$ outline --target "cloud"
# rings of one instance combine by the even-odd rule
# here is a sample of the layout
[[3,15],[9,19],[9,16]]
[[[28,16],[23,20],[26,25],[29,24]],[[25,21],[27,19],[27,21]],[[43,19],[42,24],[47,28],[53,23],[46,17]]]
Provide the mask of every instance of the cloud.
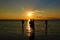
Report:
[[42,11],[36,10],[34,11],[36,12],[40,12]]
[[44,11],[40,10],[42,11],[38,10],[34,10],[35,13],[41,13],[46,12]]

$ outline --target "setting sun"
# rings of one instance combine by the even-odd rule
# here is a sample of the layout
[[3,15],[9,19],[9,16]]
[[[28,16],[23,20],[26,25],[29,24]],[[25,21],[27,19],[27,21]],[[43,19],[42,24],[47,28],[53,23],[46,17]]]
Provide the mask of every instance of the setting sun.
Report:
[[28,17],[31,17],[33,15],[31,14],[35,12],[31,11],[29,12],[28,13]]
[[29,12],[28,15],[29,17],[33,15]]

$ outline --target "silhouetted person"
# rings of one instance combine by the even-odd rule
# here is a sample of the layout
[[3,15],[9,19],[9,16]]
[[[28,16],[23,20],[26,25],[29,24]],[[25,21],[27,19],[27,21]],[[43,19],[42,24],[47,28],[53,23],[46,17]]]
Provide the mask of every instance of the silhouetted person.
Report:
[[45,29],[45,33],[46,39],[47,40],[47,20],[45,20],[45,25],[46,25]]
[[24,31],[24,20],[22,20],[22,31]]
[[24,20],[22,20],[22,36],[24,40]]
[[34,27],[34,20],[30,20],[30,27],[33,29],[31,30],[35,30]]

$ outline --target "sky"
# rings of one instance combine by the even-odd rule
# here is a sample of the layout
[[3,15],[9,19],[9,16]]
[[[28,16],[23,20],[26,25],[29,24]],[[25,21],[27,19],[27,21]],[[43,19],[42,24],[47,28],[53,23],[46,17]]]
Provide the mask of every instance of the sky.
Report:
[[60,0],[0,0],[0,19],[20,19],[26,17],[28,12],[33,11],[34,12],[32,16],[32,17],[36,17],[37,19],[37,15],[39,17],[49,17],[56,18],[60,18]]

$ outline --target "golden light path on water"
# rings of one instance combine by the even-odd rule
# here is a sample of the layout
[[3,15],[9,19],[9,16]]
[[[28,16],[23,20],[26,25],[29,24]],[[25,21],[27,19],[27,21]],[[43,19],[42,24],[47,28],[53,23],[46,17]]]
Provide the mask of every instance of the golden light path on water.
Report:
[[26,36],[29,37],[31,36],[32,30],[29,23],[30,22],[30,18],[27,22],[26,31]]
[[29,22],[30,22],[30,18],[27,23],[27,32],[31,32],[31,28]]

